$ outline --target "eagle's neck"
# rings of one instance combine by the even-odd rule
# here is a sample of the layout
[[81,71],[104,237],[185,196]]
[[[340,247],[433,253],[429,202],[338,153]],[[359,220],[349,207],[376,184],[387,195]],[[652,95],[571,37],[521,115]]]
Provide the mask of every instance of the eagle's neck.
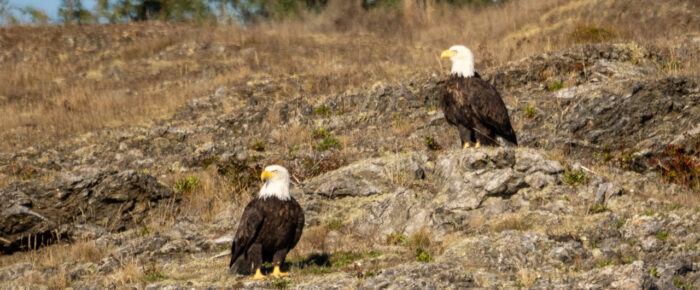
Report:
[[473,59],[466,58],[464,59],[457,59],[453,60],[453,62],[451,72],[452,75],[463,77],[473,77],[475,74],[474,64]]
[[290,191],[289,186],[290,183],[288,178],[285,180],[269,180],[268,182],[264,183],[259,193],[259,198],[263,199],[267,199],[269,197],[275,197],[281,200],[287,200],[291,199]]

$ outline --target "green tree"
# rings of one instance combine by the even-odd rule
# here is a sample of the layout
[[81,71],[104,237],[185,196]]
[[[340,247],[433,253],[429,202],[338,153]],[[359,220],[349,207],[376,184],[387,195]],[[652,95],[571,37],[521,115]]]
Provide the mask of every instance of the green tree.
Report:
[[143,20],[182,21],[206,22],[215,19],[215,15],[209,4],[215,4],[220,1],[210,0],[119,0],[115,1],[105,0],[98,0],[96,9],[98,14],[106,20],[113,23],[118,22],[126,22]]
[[95,18],[88,10],[84,9],[84,7],[81,0],[62,0],[62,4],[59,8],[58,14],[62,21],[67,24],[70,24],[74,22],[80,24],[87,23],[91,23],[95,22]]
[[31,6],[27,6],[21,9],[20,9],[22,13],[30,18],[30,22],[33,24],[42,25],[47,25],[50,19],[49,18],[46,13],[42,10]]
[[0,25],[15,25],[19,24],[19,23],[18,19],[14,16],[13,11],[17,9],[13,6],[9,4],[9,0],[0,0]]

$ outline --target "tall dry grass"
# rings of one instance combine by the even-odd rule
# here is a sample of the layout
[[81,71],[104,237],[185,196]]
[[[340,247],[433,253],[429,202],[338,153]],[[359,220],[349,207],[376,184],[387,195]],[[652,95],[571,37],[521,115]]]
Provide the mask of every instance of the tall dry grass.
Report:
[[[283,84],[281,97],[340,92],[350,88],[368,87],[376,81],[394,82],[434,72],[445,73],[448,64],[438,60],[439,51],[459,42],[472,48],[477,58],[477,69],[483,69],[547,51],[574,46],[582,41],[575,36],[576,29],[594,27],[610,33],[602,41],[633,41],[673,48],[686,34],[700,32],[700,4],[696,1],[526,0],[513,0],[503,4],[479,8],[467,7],[457,9],[428,1],[418,1],[397,10],[381,9],[366,12],[354,1],[334,1],[323,13],[307,15],[299,19],[263,23],[247,28],[235,26],[204,26],[156,23],[52,27],[17,27],[0,29],[0,130],[0,151],[13,150],[32,144],[49,144],[53,140],[112,126],[149,124],[155,119],[166,117],[189,99],[209,93],[221,86],[236,86],[251,80],[269,78]],[[682,66],[693,73],[700,61],[691,58]]]

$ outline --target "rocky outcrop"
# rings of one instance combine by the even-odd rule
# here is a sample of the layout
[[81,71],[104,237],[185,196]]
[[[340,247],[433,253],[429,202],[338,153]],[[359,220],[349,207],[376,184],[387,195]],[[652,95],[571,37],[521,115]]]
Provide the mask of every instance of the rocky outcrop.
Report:
[[131,171],[111,171],[94,168],[86,168],[57,175],[53,181],[43,184],[38,180],[16,182],[0,190],[0,216],[3,220],[0,230],[2,237],[0,244],[0,252],[11,252],[27,247],[36,247],[51,243],[56,239],[78,231],[86,225],[96,226],[105,232],[120,231],[138,225],[148,218],[151,210],[155,208],[178,202],[179,197],[173,190],[161,184],[152,176]]
[[[184,105],[173,117],[150,126],[115,128],[94,132],[48,149],[39,145],[10,153],[0,153],[0,176],[19,180],[0,190],[0,252],[14,252],[26,245],[50,244],[55,237],[86,237],[104,254],[91,261],[69,261],[47,267],[30,263],[1,264],[0,278],[15,288],[36,286],[34,276],[64,275],[75,289],[95,287],[138,287],[178,289],[225,287],[259,288],[292,286],[301,289],[441,289],[530,287],[537,289],[651,288],[668,289],[700,282],[699,264],[700,216],[697,210],[679,202],[689,191],[661,181],[650,169],[648,159],[660,153],[666,144],[690,142],[698,132],[699,82],[697,76],[667,76],[661,73],[670,53],[649,46],[599,44],[539,55],[483,72],[503,95],[521,145],[517,148],[460,148],[456,130],[445,122],[438,105],[438,77],[419,76],[400,83],[378,83],[369,88],[328,95],[275,98],[285,84],[296,85],[303,80],[262,77],[234,87],[221,87]],[[293,177],[292,194],[304,208],[307,225],[298,249],[305,255],[290,255],[294,285],[274,284],[279,281],[249,282],[226,271],[227,253],[245,201],[257,191],[260,167],[273,163],[288,167]],[[147,222],[156,209],[176,204],[180,195],[160,182],[187,174],[210,177],[232,192],[234,202],[223,204],[213,197],[187,199],[204,213],[185,213],[152,229]],[[125,275],[123,265],[137,265],[139,276],[121,284],[109,280],[112,275]],[[329,255],[338,254],[346,260],[339,267],[329,262]],[[320,257],[326,260],[313,264],[298,261]],[[525,115],[521,106],[531,106],[536,114]],[[331,142],[328,149],[318,146],[327,136]],[[419,248],[427,254],[418,261]]]

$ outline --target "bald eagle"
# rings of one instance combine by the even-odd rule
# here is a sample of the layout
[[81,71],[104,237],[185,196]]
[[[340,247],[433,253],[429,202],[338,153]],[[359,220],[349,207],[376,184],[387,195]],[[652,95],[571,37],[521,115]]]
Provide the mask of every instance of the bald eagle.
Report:
[[263,262],[272,262],[274,267],[271,277],[280,278],[289,274],[280,271],[280,267],[289,251],[293,249],[301,237],[304,225],[304,214],[302,208],[290,194],[290,177],[288,171],[282,166],[273,165],[266,167],[261,176],[263,184],[258,197],[251,201],[245,208],[232,244],[230,267],[242,256],[242,263],[236,263],[238,273],[246,273],[255,268],[255,273],[252,279],[257,280],[266,279],[260,269]]
[[479,76],[474,67],[474,56],[466,46],[456,45],[441,53],[441,58],[449,58],[452,62],[451,76],[445,81],[441,97],[441,104],[446,120],[451,124],[457,126],[464,149],[470,147],[470,143],[474,143],[475,147],[482,145],[512,145],[517,146],[517,141],[515,133],[512,127],[506,107],[499,93],[486,81]]

